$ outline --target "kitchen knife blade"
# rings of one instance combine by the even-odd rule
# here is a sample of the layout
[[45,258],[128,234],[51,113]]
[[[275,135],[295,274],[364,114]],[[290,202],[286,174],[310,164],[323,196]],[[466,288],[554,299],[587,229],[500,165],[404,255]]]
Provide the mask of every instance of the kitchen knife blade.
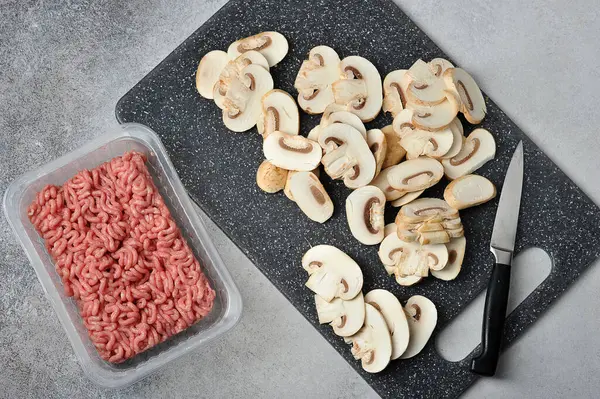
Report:
[[482,328],[482,349],[480,355],[472,360],[471,371],[480,375],[493,376],[496,370],[503,334],[509,290],[511,264],[515,243],[523,180],[523,164],[524,160],[522,140],[516,148],[508,168],[502,189],[493,229],[490,248],[496,259],[488,285],[485,303]]

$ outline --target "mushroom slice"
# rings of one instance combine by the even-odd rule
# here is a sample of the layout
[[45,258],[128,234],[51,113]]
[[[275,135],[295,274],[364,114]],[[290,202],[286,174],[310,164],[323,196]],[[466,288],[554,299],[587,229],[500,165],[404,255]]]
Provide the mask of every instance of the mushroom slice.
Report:
[[256,51],[250,51],[241,55],[235,59],[228,62],[221,71],[218,80],[214,85],[213,90],[213,97],[216,105],[221,109],[225,109],[225,98],[230,85],[234,80],[239,79],[241,71],[247,66],[252,64],[259,65],[268,71],[269,67],[267,60],[263,55]]
[[412,261],[413,256],[419,248],[419,244],[415,242],[407,242],[399,238],[397,234],[389,234],[391,235],[386,235],[381,244],[378,251],[378,255],[388,274],[397,273],[397,271],[407,267],[407,264]]
[[257,122],[257,128],[259,133],[265,138],[274,131],[278,131],[292,135],[299,135],[299,114],[298,109],[294,100],[287,92],[277,89],[273,89],[268,92],[262,97],[261,104],[261,114]]
[[435,198],[420,198],[402,207],[398,213],[396,220],[397,224],[402,222],[417,223],[429,220],[439,219],[441,221],[454,219],[459,216],[458,211],[443,200]]
[[430,269],[435,268],[440,269],[444,267],[448,260],[448,251],[444,244],[438,244],[436,245],[417,245],[413,251],[409,255],[408,259],[399,266],[396,274],[402,277],[408,276],[427,277]]
[[462,124],[458,118],[455,118],[452,123],[448,127],[452,133],[453,137],[453,141],[451,146],[447,153],[442,156],[443,159],[447,159],[452,158],[458,154],[462,148],[464,141]]
[[332,216],[334,208],[332,201],[318,178],[311,172],[297,172],[292,175],[289,184],[289,190],[293,199],[302,211],[312,220],[322,224]]
[[407,159],[414,159],[424,155],[433,158],[440,158],[448,152],[451,148],[454,140],[454,136],[450,127],[443,130],[435,132],[417,129],[406,135],[400,140],[401,146],[407,151]]
[[365,186],[354,191],[346,198],[346,214],[351,233],[357,240],[366,245],[373,245],[381,242],[384,237],[384,217],[385,197],[382,191],[378,188],[374,186]]
[[474,80],[467,72],[460,68],[450,68],[445,71],[443,75],[447,86],[457,93],[460,99],[460,110],[468,121],[473,124],[479,124],[484,118],[487,111],[484,98],[480,89]]
[[429,83],[424,83],[416,81],[412,81],[407,87],[406,94],[409,104],[430,105],[436,105],[446,100],[447,92],[447,88],[443,79],[435,77],[428,68],[428,71],[434,79]]
[[447,248],[445,244],[435,244],[433,245],[423,245],[420,250],[420,254],[422,261],[426,262],[430,270],[434,270],[438,271],[443,269],[447,265],[449,258],[449,253]]
[[407,348],[409,340],[409,329],[405,314],[402,306],[394,294],[386,290],[380,289],[376,289],[367,293],[364,298],[364,301],[372,306],[381,313],[387,325],[390,332],[392,343],[392,349],[391,360],[397,359]]
[[492,199],[496,196],[496,189],[493,183],[484,177],[472,174],[463,176],[451,182],[446,188],[444,192],[444,198],[448,204],[454,208],[459,210],[482,204]]
[[319,142],[318,141],[320,130],[320,126],[318,125],[311,129],[307,135],[307,138],[310,140]]
[[395,223],[389,223],[384,226],[384,237],[386,237],[391,234],[395,234],[397,231],[397,227]]
[[196,76],[196,87],[200,95],[205,98],[210,99],[214,99],[213,88],[218,81],[222,70],[227,64],[229,60],[227,55],[224,51],[218,50],[214,50],[207,53],[201,60],[197,69]]
[[[290,189],[291,187],[291,179],[293,175],[300,172],[289,170],[291,171],[288,171],[284,189],[284,193],[288,199],[292,200],[290,201],[295,201]],[[315,176],[315,177],[319,178],[320,176],[320,169],[317,167],[311,171]]]
[[376,176],[380,173],[387,151],[387,144],[386,137],[380,129],[372,129],[367,132],[367,143],[375,159],[376,163],[376,167],[375,176]]
[[254,127],[261,112],[261,99],[264,94],[273,88],[273,80],[269,72],[259,65],[254,64],[250,64],[241,71],[239,78],[235,78],[228,87],[224,102],[223,117],[223,121],[227,128],[235,132],[244,132]]
[[464,235],[464,228],[462,227],[454,229],[447,229],[445,230],[448,235],[450,239],[455,238],[463,237]]
[[396,281],[399,285],[404,286],[411,286],[420,282],[423,278],[419,276],[398,276],[400,275],[396,276]]
[[298,91],[298,104],[304,111],[310,114],[316,114],[324,112],[327,106],[334,102],[334,98],[331,84],[339,79],[339,68],[340,59],[337,53],[331,48],[327,46],[315,46],[309,53],[308,60],[303,61],[295,81],[294,86]]
[[440,231],[427,231],[419,233],[419,243],[424,246],[438,244],[443,244],[449,242],[451,238],[448,231],[444,230]]
[[351,352],[356,360],[361,360],[361,364],[364,370],[370,373],[377,373],[383,370],[389,364],[392,353],[392,342],[389,330],[385,320],[381,313],[372,305],[365,303],[365,317],[364,326],[354,335],[348,339],[352,344]]
[[455,279],[460,272],[464,257],[466,246],[466,240],[463,236],[459,238],[454,238],[449,242],[445,244],[448,251],[448,261],[446,266],[440,270],[432,270],[431,273],[434,277],[447,281]]
[[411,108],[413,109],[413,115],[412,122],[414,126],[423,130],[435,131],[443,129],[447,127],[457,115],[459,108],[458,102],[452,94],[448,94],[445,100],[435,105],[417,105],[411,104]]
[[443,166],[435,159],[424,157],[419,158],[405,161],[396,166],[392,167],[387,176],[389,184],[396,189],[405,192],[411,192],[424,190],[436,184],[440,180],[443,175]]
[[388,180],[388,176],[389,172],[394,168],[390,167],[382,170],[378,176],[376,176],[370,184],[379,188],[384,194],[387,201],[393,201],[406,195],[404,191],[397,190],[390,185]]
[[410,192],[412,193],[407,193],[401,197],[391,202],[392,207],[400,207],[409,203],[413,201],[419,197],[424,191],[425,190],[419,190],[421,191]]
[[412,109],[408,108],[398,113],[393,120],[392,125],[393,130],[400,139],[414,132],[417,128],[413,122],[413,115],[414,113]]
[[433,58],[428,64],[428,65],[430,69],[436,77],[443,77],[443,73],[448,69],[450,68],[454,68],[453,64],[447,60],[443,58]]
[[437,310],[434,304],[428,299],[419,295],[409,298],[404,308],[407,318],[409,329],[409,333],[410,337],[408,346],[406,350],[400,357],[400,359],[407,359],[416,356],[425,346],[432,334],[437,322]]
[[354,128],[348,125],[336,123],[321,129],[319,136],[319,143],[323,149],[327,149],[330,143],[338,146],[324,155],[321,161],[324,166],[326,172],[331,178],[336,179],[343,178],[346,186],[350,188],[358,188],[366,185],[373,180],[376,168],[376,164],[375,159],[362,135]]
[[288,172],[287,170],[277,167],[266,160],[261,163],[257,171],[256,181],[259,188],[268,193],[275,193],[285,188]]
[[347,110],[357,115],[364,122],[373,120],[378,114],[382,106],[382,85],[381,78],[376,68],[371,62],[364,58],[359,56],[350,56],[343,59],[339,65],[339,69],[342,73],[343,79],[334,82],[332,86],[334,97],[336,103],[346,105]]
[[288,43],[286,38],[281,34],[277,32],[261,32],[261,33],[235,41],[229,47],[227,52],[230,58],[235,58],[249,51],[259,51],[267,60],[270,67],[271,67],[277,64],[284,58],[288,51]]
[[336,335],[343,337],[348,337],[358,332],[364,323],[365,317],[365,300],[361,291],[356,297],[350,300],[343,300],[339,298],[335,298],[329,302],[326,301],[318,295],[314,296],[319,324],[329,323],[332,327]]
[[382,108],[384,112],[389,113],[394,117],[406,107],[406,98],[405,93],[408,85],[408,81],[406,74],[407,70],[396,70],[389,73],[385,78],[383,82],[383,95],[384,93]]
[[400,144],[400,138],[396,134],[391,124],[380,129],[385,136],[387,146],[386,155],[382,165],[382,169],[397,165],[405,156],[406,152]]
[[494,138],[489,131],[480,128],[474,130],[466,139],[460,152],[455,157],[448,159],[442,161],[447,178],[453,180],[473,172],[495,157],[496,146]]
[[310,171],[316,168],[321,160],[322,152],[318,143],[299,135],[291,135],[281,132],[276,131],[267,136],[263,143],[263,150],[265,158],[274,165],[288,170],[303,171]]
[[365,140],[367,139],[367,132],[365,127],[363,123],[358,116],[348,111],[337,111],[326,114],[324,113],[319,126],[323,128],[334,123],[340,123],[352,126],[359,131]]
[[302,259],[302,266],[308,272],[309,276],[306,286],[322,298],[329,302],[334,298],[340,298],[344,300],[350,300],[357,296],[361,291],[363,283],[363,276],[360,268],[353,259],[337,248],[329,245],[317,245],[306,252]]

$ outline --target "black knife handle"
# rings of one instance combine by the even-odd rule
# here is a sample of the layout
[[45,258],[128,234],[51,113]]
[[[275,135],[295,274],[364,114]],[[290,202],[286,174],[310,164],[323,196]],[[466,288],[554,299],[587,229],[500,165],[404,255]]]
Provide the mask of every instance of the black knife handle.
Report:
[[511,266],[503,264],[496,263],[492,271],[488,286],[485,303],[482,330],[482,347],[481,354],[472,360],[471,371],[478,374],[486,376],[492,376],[495,374],[502,342],[504,325],[506,314],[509,293]]

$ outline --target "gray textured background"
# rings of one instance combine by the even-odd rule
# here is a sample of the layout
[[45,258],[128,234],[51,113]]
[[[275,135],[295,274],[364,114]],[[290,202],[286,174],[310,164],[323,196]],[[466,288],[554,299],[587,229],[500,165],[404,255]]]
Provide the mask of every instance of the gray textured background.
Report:
[[[308,397],[371,397],[375,394],[212,223],[207,222],[218,249],[240,287],[246,305],[240,326],[207,351],[192,353],[168,366],[165,370],[119,393],[99,390],[86,380],[25,256],[15,242],[4,217],[0,215],[0,397]],[[18,175],[75,148],[91,138],[116,125],[113,108],[118,99],[223,4],[225,0],[188,2],[182,0],[110,2],[92,5],[87,2],[0,0],[0,192]],[[597,183],[600,115],[595,109],[600,99],[600,51],[596,40],[600,36],[599,13],[593,0],[508,2],[456,0],[452,2],[396,0],[403,10],[449,54],[476,77],[481,86],[551,158],[599,204],[600,187]],[[600,368],[600,344],[596,333],[600,328],[600,298],[597,294],[600,269],[594,266],[560,301],[506,353],[498,379],[479,381],[467,393],[467,398],[537,397],[596,397],[600,384],[594,371]]]

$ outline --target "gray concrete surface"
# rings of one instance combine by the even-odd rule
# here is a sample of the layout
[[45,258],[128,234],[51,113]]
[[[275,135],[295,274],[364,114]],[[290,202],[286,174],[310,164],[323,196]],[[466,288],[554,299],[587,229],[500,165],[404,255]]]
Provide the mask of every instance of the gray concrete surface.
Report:
[[[241,325],[207,351],[189,354],[148,379],[120,392],[105,391],[92,386],[83,374],[28,261],[16,243],[4,217],[0,215],[0,397],[145,397],[373,397],[377,396],[215,226],[206,219],[217,246],[242,291],[246,307]],[[71,150],[117,124],[112,113],[117,100],[226,1],[222,0],[170,0],[86,2],[0,0],[0,192],[16,176]],[[600,50],[596,41],[600,34],[596,1],[478,1],[456,0],[452,2],[396,0],[400,5],[443,49],[474,75],[484,90],[599,204],[600,187],[597,183],[600,115],[595,108],[600,96]],[[464,396],[471,398],[502,398],[597,397],[600,385],[595,372],[600,368],[600,341],[596,333],[600,328],[600,298],[597,294],[600,269],[595,265],[566,295],[503,356],[499,378],[479,381]]]

